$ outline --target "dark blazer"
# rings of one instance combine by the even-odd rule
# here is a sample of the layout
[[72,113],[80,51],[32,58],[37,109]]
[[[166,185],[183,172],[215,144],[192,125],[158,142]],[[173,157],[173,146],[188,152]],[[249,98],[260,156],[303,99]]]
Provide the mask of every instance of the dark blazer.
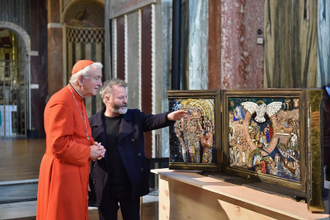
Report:
[[[149,187],[148,183],[150,171],[150,161],[146,158],[144,148],[144,132],[168,126],[174,123],[174,122],[167,119],[168,112],[155,115],[148,115],[137,109],[129,109],[125,115],[124,113],[119,129],[118,140],[117,145],[119,153],[131,183],[131,193],[132,199],[145,195],[149,193]],[[107,157],[100,160],[92,161],[90,172],[90,184],[91,192],[89,192],[89,206],[99,206],[102,199],[104,188],[105,190],[107,179],[109,178],[107,172]],[[94,140],[101,143],[106,149],[106,138],[104,128],[104,118],[105,106],[101,111],[89,118],[90,123]]]

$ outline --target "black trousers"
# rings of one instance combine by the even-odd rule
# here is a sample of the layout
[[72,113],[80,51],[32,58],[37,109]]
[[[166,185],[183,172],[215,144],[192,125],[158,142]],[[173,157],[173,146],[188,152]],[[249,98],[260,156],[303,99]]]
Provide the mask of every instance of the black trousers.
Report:
[[117,220],[118,211],[120,207],[123,219],[124,220],[140,220],[140,198],[133,199],[131,198],[130,187],[126,186],[110,186],[108,192],[109,193],[104,193],[101,203],[98,209],[99,217],[100,220]]

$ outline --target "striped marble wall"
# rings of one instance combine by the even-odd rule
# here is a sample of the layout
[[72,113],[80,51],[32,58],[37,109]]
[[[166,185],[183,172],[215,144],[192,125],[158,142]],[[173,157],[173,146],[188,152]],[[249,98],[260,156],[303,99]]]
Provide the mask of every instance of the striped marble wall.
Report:
[[[164,5],[162,1],[146,0],[142,1],[128,0],[124,1],[113,1],[110,5],[110,10],[112,25],[112,69],[112,77],[124,79],[128,84],[128,102],[129,108],[137,108],[148,114],[155,114],[163,112],[167,108],[163,106],[164,88],[168,86],[165,80],[169,73],[163,71],[162,44],[163,40],[162,15]],[[145,150],[148,157],[164,156],[163,153],[156,155],[156,146],[159,146],[158,140],[162,140],[167,134],[166,129],[160,129],[145,134]]]

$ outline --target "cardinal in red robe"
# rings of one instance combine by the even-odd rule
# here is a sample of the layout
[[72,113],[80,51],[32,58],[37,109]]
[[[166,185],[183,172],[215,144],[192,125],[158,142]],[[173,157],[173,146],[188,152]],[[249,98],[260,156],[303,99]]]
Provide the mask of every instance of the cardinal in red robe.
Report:
[[[86,110],[83,101],[83,97],[75,88],[71,82],[69,84],[53,95],[50,99],[45,108],[44,115],[44,124],[46,135],[46,150],[41,162],[39,174],[39,180],[37,206],[37,220],[79,220],[88,219],[88,188],[91,145],[96,144],[93,140]],[[77,62],[73,68],[72,75],[83,69],[93,63],[92,61],[85,60]]]

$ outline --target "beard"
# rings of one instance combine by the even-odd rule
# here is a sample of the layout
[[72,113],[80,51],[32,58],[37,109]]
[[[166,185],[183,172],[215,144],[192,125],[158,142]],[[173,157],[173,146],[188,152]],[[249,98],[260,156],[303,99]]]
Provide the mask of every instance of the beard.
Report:
[[127,104],[120,105],[114,104],[111,106],[111,111],[115,113],[122,114],[122,115],[126,113],[128,109],[127,106]]

